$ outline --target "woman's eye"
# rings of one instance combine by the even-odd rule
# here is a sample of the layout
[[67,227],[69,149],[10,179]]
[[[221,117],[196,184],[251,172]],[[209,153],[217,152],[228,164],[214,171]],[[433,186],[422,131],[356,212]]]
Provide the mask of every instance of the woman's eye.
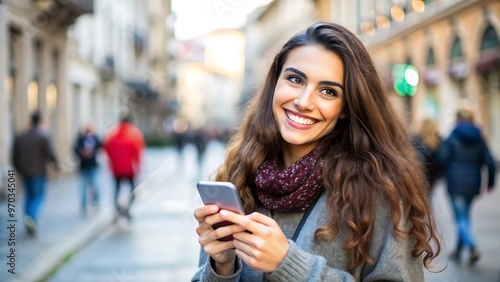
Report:
[[338,95],[337,91],[336,91],[332,89],[326,88],[320,91],[327,96],[337,97]]
[[288,80],[293,83],[297,84],[301,84],[302,82],[302,81],[299,77],[295,76],[291,75],[293,76],[288,76],[287,79]]

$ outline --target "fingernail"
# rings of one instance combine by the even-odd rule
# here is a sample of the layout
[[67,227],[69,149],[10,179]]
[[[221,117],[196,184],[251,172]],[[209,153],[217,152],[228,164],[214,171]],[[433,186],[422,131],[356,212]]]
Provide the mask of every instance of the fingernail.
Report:
[[210,212],[216,212],[218,208],[215,206],[211,206],[210,208]]
[[225,210],[221,210],[220,213],[221,217],[226,217],[228,214],[229,213]]

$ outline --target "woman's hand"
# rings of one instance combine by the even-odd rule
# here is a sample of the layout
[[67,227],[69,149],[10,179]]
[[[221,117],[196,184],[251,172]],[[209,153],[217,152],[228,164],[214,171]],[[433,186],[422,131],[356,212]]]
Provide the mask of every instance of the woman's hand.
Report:
[[219,214],[223,220],[228,220],[242,227],[241,228],[250,232],[240,232],[233,234],[234,239],[232,243],[236,249],[235,252],[247,265],[256,270],[264,272],[271,272],[275,270],[284,259],[289,249],[289,245],[286,237],[276,222],[271,218],[260,213],[255,212],[247,216],[245,216],[225,210],[221,210]]
[[223,221],[218,213],[219,209],[216,205],[205,205],[195,210],[194,213],[195,217],[199,224],[196,230],[199,237],[199,242],[201,246],[203,246],[205,252],[215,260],[215,271],[220,275],[230,275],[234,274],[235,256],[233,241],[222,242],[217,240],[224,237],[244,230],[243,228],[237,225],[232,225],[221,227],[215,230],[213,229],[212,225],[219,222]]

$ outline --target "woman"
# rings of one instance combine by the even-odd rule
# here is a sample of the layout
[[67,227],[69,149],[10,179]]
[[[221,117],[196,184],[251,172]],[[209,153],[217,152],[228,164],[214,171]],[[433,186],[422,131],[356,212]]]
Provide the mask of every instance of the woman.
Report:
[[[389,102],[369,55],[360,41],[344,27],[331,23],[319,22],[289,40],[275,58],[270,68],[263,90],[253,99],[242,126],[229,143],[226,159],[216,175],[216,180],[233,182],[238,188],[247,216],[219,209],[213,205],[206,205],[194,211],[198,223],[197,233],[203,250],[200,259],[201,267],[193,281],[394,281],[423,281],[423,263],[427,268],[439,252],[440,248],[426,194],[421,167],[408,135]],[[235,224],[213,230],[212,224],[226,220]],[[216,240],[232,234],[235,239],[225,242]],[[436,252],[431,246],[432,240],[436,247]]]

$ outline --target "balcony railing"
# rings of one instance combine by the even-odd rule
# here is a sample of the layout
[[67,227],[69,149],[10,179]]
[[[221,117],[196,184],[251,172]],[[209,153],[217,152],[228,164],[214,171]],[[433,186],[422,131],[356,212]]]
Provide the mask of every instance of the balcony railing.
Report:
[[37,17],[41,19],[45,22],[59,27],[64,26],[68,26],[74,23],[75,19],[83,14],[90,13],[94,13],[94,0],[33,0],[37,13]]
[[89,13],[93,13],[94,9],[94,0],[66,0],[64,1],[57,1],[63,3],[64,3],[74,11],[77,13],[82,14]]
[[[452,15],[468,8],[474,5],[478,5],[480,2],[484,2],[484,0],[448,0],[444,1],[436,1],[427,6],[426,7],[423,13],[412,12],[404,16],[404,20],[390,25],[390,28],[384,29],[373,30],[373,33],[369,35],[362,35],[362,39],[368,48],[373,48],[393,38],[406,35],[431,23],[440,20],[449,18]],[[374,28],[377,25],[372,24]],[[374,19],[373,22],[377,22]]]

